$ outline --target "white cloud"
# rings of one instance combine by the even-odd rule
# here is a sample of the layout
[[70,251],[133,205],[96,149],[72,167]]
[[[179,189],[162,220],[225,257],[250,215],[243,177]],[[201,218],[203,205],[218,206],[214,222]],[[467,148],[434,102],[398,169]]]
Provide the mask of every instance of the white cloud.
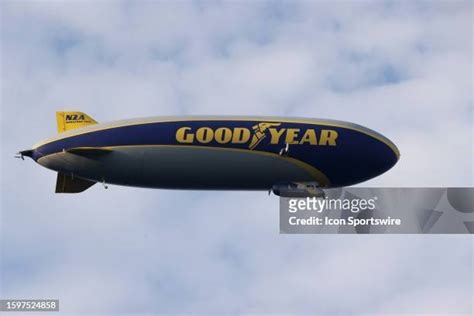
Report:
[[141,116],[193,114],[288,115],[342,119],[365,125],[387,135],[400,147],[402,159],[390,172],[363,185],[400,186],[472,186],[472,6],[471,2],[374,3],[264,3],[78,2],[72,3],[3,1],[2,7],[2,228],[2,297],[59,297],[62,311],[70,313],[223,312],[348,314],[353,313],[468,313],[472,308],[472,238],[468,236],[291,236],[278,234],[278,200],[261,192],[181,192],[112,187],[106,192],[97,185],[81,195],[61,196],[52,194],[56,175],[29,162],[21,163],[8,157],[55,132],[54,112],[58,109],[79,109],[102,121]]

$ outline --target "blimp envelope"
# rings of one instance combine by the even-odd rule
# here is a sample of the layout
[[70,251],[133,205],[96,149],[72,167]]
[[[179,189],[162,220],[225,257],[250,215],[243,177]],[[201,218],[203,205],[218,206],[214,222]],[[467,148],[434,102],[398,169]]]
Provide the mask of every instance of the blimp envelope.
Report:
[[313,233],[332,234],[398,234],[402,233],[411,234],[474,234],[474,188],[345,188],[326,190],[326,198],[280,198],[280,232],[291,234],[309,234]]
[[[35,145],[32,150],[22,151],[22,155],[30,156],[41,165],[58,172],[57,192],[81,192],[97,182],[106,182],[112,184],[154,188],[213,190],[269,190],[273,188],[273,192],[284,192],[283,188],[303,183],[310,191],[313,186],[324,189],[353,185],[383,174],[396,164],[400,156],[398,149],[389,139],[370,129],[352,123],[321,119],[270,117],[230,117],[216,116],[194,117],[155,117],[119,121],[108,123],[99,123],[82,112],[67,112],[62,116],[58,116],[58,135]],[[73,179],[88,181],[79,183]],[[80,129],[77,124],[84,124]]]

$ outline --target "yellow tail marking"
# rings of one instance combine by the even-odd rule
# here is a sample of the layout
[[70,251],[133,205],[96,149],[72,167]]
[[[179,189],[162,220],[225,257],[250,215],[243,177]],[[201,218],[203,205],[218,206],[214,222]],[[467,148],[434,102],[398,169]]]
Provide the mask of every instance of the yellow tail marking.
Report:
[[98,124],[95,120],[86,114],[81,112],[56,112],[56,116],[57,122],[58,134],[66,131],[75,129],[89,125]]

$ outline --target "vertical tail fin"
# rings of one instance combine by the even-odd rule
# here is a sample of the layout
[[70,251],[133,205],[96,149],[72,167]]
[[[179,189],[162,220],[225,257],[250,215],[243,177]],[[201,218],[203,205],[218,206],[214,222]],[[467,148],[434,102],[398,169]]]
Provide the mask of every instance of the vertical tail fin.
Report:
[[73,176],[58,172],[55,193],[79,193],[84,191],[96,183],[96,182],[91,181],[73,177]]
[[95,120],[86,114],[81,112],[56,112],[56,116],[57,122],[58,133],[61,133],[70,130],[82,127],[89,125],[98,124]]

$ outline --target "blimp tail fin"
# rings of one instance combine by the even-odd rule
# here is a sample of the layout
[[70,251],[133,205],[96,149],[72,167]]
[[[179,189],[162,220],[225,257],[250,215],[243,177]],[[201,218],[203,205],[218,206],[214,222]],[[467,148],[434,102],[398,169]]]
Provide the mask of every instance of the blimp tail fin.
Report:
[[56,116],[57,122],[58,133],[61,133],[70,130],[82,127],[89,125],[98,124],[95,120],[86,114],[81,112],[56,112]]
[[96,183],[96,182],[91,181],[78,178],[59,172],[57,177],[56,188],[55,193],[79,193],[84,191]]

